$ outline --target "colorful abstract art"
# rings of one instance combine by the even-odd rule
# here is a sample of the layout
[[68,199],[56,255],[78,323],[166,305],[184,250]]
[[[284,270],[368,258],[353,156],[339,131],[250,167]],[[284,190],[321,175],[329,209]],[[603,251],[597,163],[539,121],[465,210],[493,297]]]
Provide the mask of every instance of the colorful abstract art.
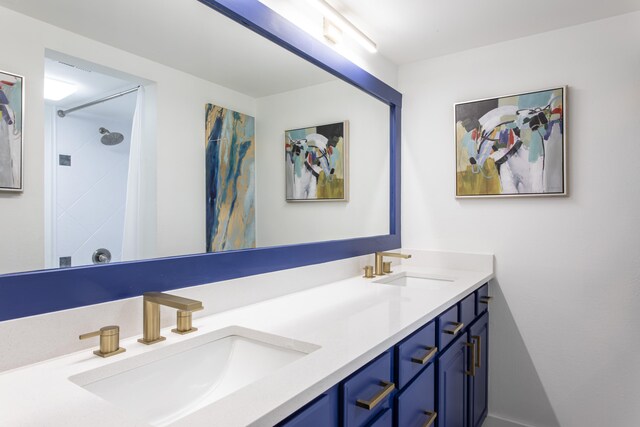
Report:
[[213,252],[250,248],[256,248],[255,211],[255,121],[253,117],[212,104],[207,104],[205,124],[206,134],[206,252]]
[[22,140],[23,106],[23,77],[6,72],[0,71],[0,191],[22,191],[23,187],[22,182],[22,154],[23,144]]
[[286,201],[326,201],[331,200],[348,201],[347,158],[348,121],[341,122],[296,129],[285,131],[285,167]]
[[456,197],[536,195],[566,195],[565,164],[565,87],[455,104],[456,166]]

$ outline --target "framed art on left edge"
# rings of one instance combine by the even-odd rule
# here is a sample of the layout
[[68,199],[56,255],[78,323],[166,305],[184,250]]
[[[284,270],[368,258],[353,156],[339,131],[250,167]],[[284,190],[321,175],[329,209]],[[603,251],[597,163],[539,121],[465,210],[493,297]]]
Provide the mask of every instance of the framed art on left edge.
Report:
[[0,70],[0,191],[23,191],[23,125],[24,103],[24,77],[22,76]]
[[566,86],[542,90],[465,102],[455,104],[456,186],[456,197],[563,196],[567,194],[566,181]]

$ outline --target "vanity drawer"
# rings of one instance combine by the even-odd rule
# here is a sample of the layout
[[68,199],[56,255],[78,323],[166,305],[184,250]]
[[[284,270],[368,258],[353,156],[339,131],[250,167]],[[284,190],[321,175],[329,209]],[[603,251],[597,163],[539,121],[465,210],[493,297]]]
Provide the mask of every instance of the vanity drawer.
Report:
[[277,425],[279,427],[338,427],[337,386],[336,386],[316,399],[287,419]]
[[476,293],[477,297],[476,302],[477,309],[476,312],[478,315],[487,310],[489,302],[492,299],[489,295],[489,288],[488,283],[477,290]]
[[412,378],[422,370],[425,366],[434,361],[438,350],[436,346],[436,327],[435,322],[431,322],[407,338],[396,346],[397,380],[398,389],[402,389],[410,382]]
[[476,317],[476,294],[475,292],[464,298],[460,303],[460,314],[459,318],[462,323],[466,326],[470,325]]
[[437,416],[435,402],[435,371],[434,364],[431,364],[407,388],[398,395],[396,403],[397,426],[422,426],[424,425],[435,426],[435,421]]
[[396,387],[391,378],[391,351],[387,351],[354,374],[348,379],[342,383],[342,417],[345,427],[363,426],[375,418],[375,416],[390,407],[390,403]]
[[461,333],[464,327],[464,326],[459,320],[459,314],[458,305],[456,305],[446,311],[438,317],[438,322],[439,350],[441,351]]
[[387,409],[370,424],[366,427],[393,427],[393,412],[391,408]]

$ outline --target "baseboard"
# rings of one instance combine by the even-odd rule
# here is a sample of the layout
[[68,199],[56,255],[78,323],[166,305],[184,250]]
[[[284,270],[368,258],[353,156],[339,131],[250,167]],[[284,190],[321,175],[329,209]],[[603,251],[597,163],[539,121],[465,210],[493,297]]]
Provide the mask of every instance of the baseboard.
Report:
[[493,415],[488,415],[481,427],[535,427],[526,424],[522,424],[518,422],[507,419]]

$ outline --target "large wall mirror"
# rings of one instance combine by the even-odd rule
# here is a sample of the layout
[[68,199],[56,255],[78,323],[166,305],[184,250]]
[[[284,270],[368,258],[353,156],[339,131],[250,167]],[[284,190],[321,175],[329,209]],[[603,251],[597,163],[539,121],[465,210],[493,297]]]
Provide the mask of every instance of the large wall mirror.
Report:
[[[149,289],[164,290],[351,256],[399,245],[399,150],[397,143],[401,95],[287,22],[257,1],[130,1],[69,0],[50,2],[39,0],[0,0],[0,16],[12,40],[0,59],[0,69],[22,77],[21,86],[2,80],[4,99],[13,101],[24,88],[22,101],[4,104],[23,123],[0,126],[0,169],[21,168],[22,192],[0,192],[0,301],[25,291],[42,295],[41,300],[5,310],[0,320],[137,295]],[[21,157],[2,150],[19,132],[22,144]]]

